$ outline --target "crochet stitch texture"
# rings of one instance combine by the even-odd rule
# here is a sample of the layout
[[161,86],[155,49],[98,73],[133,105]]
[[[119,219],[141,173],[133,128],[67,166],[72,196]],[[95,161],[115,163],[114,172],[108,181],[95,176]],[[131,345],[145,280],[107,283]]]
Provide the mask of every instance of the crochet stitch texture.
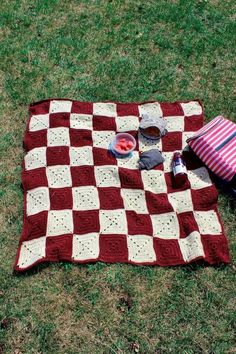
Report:
[[[94,103],[55,99],[50,99],[30,105],[30,115],[24,139],[26,154],[24,158],[22,177],[24,192],[24,223],[14,268],[18,271],[23,271],[40,262],[62,260],[80,263],[100,261],[109,262],[123,262],[135,264],[167,266],[185,264],[201,259],[210,264],[230,262],[227,241],[217,209],[217,192],[206,167],[189,151],[184,152],[188,173],[188,180],[180,189],[175,189],[172,182],[171,161],[174,151],[181,151],[186,145],[186,139],[203,126],[203,112],[201,103],[197,101],[166,103],[155,102],[133,103],[100,102]],[[168,134],[157,141],[147,139],[137,132],[142,113],[162,115],[167,121]],[[117,132],[128,132],[136,138],[137,146],[131,158],[117,159],[108,152],[109,144]],[[139,154],[153,148],[159,148],[165,159],[164,163],[149,171],[138,169]]]

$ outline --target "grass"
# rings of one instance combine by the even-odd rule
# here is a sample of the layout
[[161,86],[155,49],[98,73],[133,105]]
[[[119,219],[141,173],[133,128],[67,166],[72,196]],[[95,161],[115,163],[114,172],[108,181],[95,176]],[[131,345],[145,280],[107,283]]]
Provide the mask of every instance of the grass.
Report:
[[0,353],[15,354],[135,353],[214,354],[235,353],[235,262],[235,201],[221,193],[219,199],[219,206],[229,239],[232,262],[229,266],[207,267],[196,265],[181,268],[139,267],[116,264],[98,264],[81,266],[60,263],[40,266],[27,274],[19,276],[12,275],[12,267],[22,225],[22,213],[23,199],[20,177],[23,154],[22,139],[27,117],[27,105],[31,102],[50,97],[65,97],[87,101],[110,100],[124,101],[170,100],[201,98],[205,107],[207,121],[219,113],[235,121],[234,91],[235,75],[235,1],[146,0],[86,0],[82,1],[44,0],[2,0],[0,4],[1,17],[0,22],[0,84],[1,90],[0,113],[0,152],[1,156],[0,187]]

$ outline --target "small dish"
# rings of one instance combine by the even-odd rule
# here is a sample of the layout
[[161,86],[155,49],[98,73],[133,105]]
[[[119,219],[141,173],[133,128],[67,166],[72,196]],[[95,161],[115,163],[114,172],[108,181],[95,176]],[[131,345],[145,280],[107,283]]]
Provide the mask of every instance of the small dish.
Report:
[[129,156],[136,147],[136,141],[134,137],[131,134],[127,133],[118,133],[113,140],[110,145],[111,150],[116,154],[114,155],[119,155],[122,157]]

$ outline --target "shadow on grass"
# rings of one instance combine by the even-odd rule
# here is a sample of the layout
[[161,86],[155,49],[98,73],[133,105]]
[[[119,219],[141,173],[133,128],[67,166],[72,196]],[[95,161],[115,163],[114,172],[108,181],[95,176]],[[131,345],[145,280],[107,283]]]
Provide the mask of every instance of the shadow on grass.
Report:
[[209,264],[203,260],[198,260],[193,263],[182,265],[168,266],[164,267],[156,265],[152,265],[142,266],[125,263],[114,263],[98,262],[94,263],[79,264],[71,263],[67,261],[61,261],[57,263],[52,262],[48,261],[48,262],[41,263],[30,269],[26,271],[21,272],[13,271],[13,275],[19,277],[28,277],[33,276],[48,268],[52,267],[53,264],[64,271],[69,271],[75,267],[84,269],[90,271],[99,271],[105,268],[110,268],[115,266],[119,266],[121,268],[125,268],[130,267],[130,270],[140,274],[144,273],[148,270],[150,271],[155,269],[161,269],[182,270],[187,273],[191,273],[196,272],[205,268],[212,268],[217,270],[222,271],[228,268],[234,267],[234,263],[228,264],[222,264],[224,263],[213,265]]

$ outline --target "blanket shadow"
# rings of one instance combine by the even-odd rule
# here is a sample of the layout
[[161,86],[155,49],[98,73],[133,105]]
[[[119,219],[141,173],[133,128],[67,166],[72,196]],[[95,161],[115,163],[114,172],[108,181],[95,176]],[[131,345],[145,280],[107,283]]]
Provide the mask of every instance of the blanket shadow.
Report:
[[111,267],[117,265],[120,267],[125,267],[129,266],[132,271],[134,267],[135,268],[148,268],[146,267],[153,268],[157,267],[160,268],[165,268],[167,272],[169,268],[172,270],[176,269],[177,270],[182,269],[187,274],[194,273],[203,269],[204,268],[210,268],[215,269],[219,271],[223,271],[227,268],[233,266],[233,264],[227,264],[221,263],[212,265],[207,263],[203,260],[199,260],[192,263],[179,265],[162,267],[155,265],[149,265],[147,266],[143,265],[139,265],[124,263],[118,263],[112,262],[114,263],[100,262],[101,261],[81,264],[77,264],[67,261],[62,261],[58,263],[50,261],[37,264],[32,268],[22,272],[13,271],[13,275],[20,278],[23,277],[27,277],[34,276],[49,268],[54,264],[58,265],[58,269],[63,270],[69,270],[75,267],[82,269],[88,269],[92,265],[97,265],[99,269],[100,267],[104,268]]

